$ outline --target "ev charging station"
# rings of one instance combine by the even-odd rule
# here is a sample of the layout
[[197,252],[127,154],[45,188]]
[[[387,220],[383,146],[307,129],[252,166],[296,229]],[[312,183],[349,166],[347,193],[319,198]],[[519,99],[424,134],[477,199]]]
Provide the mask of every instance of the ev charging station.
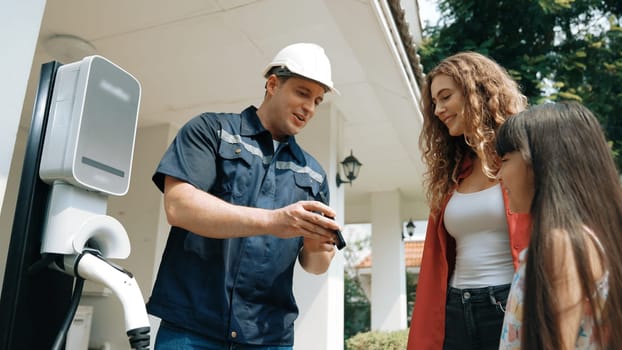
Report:
[[[126,71],[101,56],[90,56],[63,66],[54,61],[43,66],[25,158],[0,304],[0,349],[64,349],[65,336],[78,305],[85,279],[110,288],[123,305],[127,335],[132,349],[149,349],[149,321],[140,288],[130,272],[111,263],[106,259],[126,259],[130,253],[130,240],[121,222],[106,214],[108,195],[122,196],[128,193],[141,91],[140,83]],[[33,340],[35,334],[42,336]]]

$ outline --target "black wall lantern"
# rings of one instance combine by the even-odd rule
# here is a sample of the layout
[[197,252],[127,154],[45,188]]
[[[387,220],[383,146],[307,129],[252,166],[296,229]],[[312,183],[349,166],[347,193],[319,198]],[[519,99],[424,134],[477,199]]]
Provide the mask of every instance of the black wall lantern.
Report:
[[409,220],[406,225],[406,231],[407,235],[402,232],[401,234],[402,236],[402,240],[408,237],[412,237],[414,234],[415,227],[416,227],[412,219],[409,219]]
[[344,159],[341,163],[344,173],[347,179],[347,181],[340,178],[339,172],[337,172],[336,178],[337,188],[343,183],[347,183],[352,184],[352,181],[358,177],[359,172],[362,165],[353,155],[351,149],[351,154]]

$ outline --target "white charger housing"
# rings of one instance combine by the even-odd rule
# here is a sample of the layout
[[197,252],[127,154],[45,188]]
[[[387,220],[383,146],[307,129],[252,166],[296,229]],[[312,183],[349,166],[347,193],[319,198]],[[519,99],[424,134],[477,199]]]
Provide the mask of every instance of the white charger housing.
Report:
[[129,187],[141,90],[139,82],[123,69],[101,56],[88,56],[79,61],[61,66],[57,72],[53,90],[39,171],[42,180],[52,185],[43,232],[41,252],[71,255],[81,253],[85,247],[95,248],[106,258],[126,258],[130,252],[130,245],[127,233],[121,224],[114,218],[106,215],[107,195],[125,196]]
[[88,56],[79,61],[61,66],[58,70],[53,92],[39,173],[42,180],[49,183],[59,180],[93,191],[101,192],[112,195],[122,196],[128,192],[141,92],[141,86],[137,79],[110,61],[100,56]]

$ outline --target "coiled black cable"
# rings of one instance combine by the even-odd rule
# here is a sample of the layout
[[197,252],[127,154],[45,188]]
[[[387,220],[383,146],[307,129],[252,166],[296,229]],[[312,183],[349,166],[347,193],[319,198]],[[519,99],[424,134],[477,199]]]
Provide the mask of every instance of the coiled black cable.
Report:
[[68,313],[63,321],[61,328],[52,346],[51,350],[63,350],[67,334],[76,312],[79,305],[80,300],[84,284],[84,279],[76,276],[76,280],[72,296],[70,307]]

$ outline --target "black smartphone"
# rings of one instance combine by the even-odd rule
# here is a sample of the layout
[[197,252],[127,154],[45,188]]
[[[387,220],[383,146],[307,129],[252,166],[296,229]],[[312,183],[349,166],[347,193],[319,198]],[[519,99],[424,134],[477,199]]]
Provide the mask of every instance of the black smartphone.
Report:
[[[335,245],[339,251],[340,250],[343,249],[346,245],[346,243],[340,230],[335,230],[334,233],[336,236],[336,241]],[[324,204],[328,205],[328,201],[325,196],[321,191],[319,194]],[[319,214],[325,216],[321,213],[317,213]],[[334,220],[334,217],[330,219]]]
[[[336,246],[338,250],[339,250],[343,249],[346,245],[345,239],[344,239],[342,234],[340,230],[334,230],[333,233],[335,234],[336,238],[335,246]],[[327,216],[325,217],[327,217],[333,220],[335,219]],[[319,213],[319,215],[323,215],[324,216],[323,214]]]

